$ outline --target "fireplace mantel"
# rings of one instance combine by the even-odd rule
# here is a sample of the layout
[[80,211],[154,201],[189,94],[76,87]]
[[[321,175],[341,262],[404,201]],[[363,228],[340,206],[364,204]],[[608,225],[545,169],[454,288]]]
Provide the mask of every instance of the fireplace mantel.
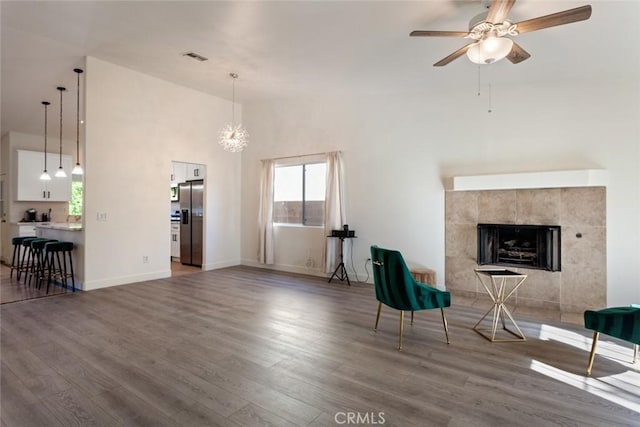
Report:
[[608,182],[608,174],[606,170],[594,169],[589,169],[585,170],[553,171],[486,175],[464,176],[459,176],[453,177],[452,186],[449,190],[458,191],[496,190],[515,189],[556,188],[581,187],[606,187]]

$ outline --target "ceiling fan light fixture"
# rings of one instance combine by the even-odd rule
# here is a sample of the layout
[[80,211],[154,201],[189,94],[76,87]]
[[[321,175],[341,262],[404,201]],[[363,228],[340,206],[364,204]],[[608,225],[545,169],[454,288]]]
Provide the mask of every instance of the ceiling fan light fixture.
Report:
[[477,64],[490,64],[498,61],[506,57],[510,52],[513,46],[513,42],[510,38],[490,36],[470,46],[466,53],[470,61]]

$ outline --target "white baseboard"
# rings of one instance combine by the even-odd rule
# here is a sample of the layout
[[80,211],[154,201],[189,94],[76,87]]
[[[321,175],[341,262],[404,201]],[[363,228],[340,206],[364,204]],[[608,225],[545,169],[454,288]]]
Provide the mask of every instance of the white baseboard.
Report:
[[309,268],[302,266],[291,265],[283,264],[273,264],[271,265],[263,264],[253,260],[243,259],[242,261],[242,265],[253,267],[286,272],[309,275],[320,277],[328,278],[329,275],[325,273],[321,270],[317,268]]
[[231,261],[222,261],[209,264],[203,264],[202,269],[205,271],[213,270],[223,268],[237,266],[243,264],[238,260],[233,260]]
[[[309,275],[328,279],[331,274],[316,268],[307,268],[303,266],[280,264],[269,265],[260,263],[256,261],[247,259],[242,259],[242,265],[278,271],[286,272]],[[367,272],[357,272],[357,277],[362,281],[358,283],[368,283],[373,284],[373,279],[370,273],[367,282],[363,281],[367,278]],[[347,266],[347,273],[351,282],[356,282],[356,278],[351,268]]]
[[171,270],[160,271],[128,276],[114,277],[106,279],[85,281],[82,285],[82,290],[87,291],[94,290],[107,287],[116,286],[139,282],[164,278],[171,277]]

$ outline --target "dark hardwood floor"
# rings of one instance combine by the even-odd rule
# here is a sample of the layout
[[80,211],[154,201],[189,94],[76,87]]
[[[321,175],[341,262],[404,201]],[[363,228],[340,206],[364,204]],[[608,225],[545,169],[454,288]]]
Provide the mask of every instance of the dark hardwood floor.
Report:
[[179,261],[171,261],[171,277],[175,277],[183,275],[196,273],[203,272],[201,267],[186,265],[181,264]]
[[399,313],[384,306],[378,332],[372,330],[377,305],[371,285],[328,283],[322,279],[244,267],[235,267],[91,291],[0,305],[1,353],[1,426],[139,425],[158,426],[251,426],[255,425],[296,426],[346,425],[347,420],[394,426],[542,426],[549,425],[582,426],[639,425],[640,415],[640,364],[631,365],[632,346],[602,336],[591,379],[584,377],[592,334],[578,326],[515,316],[528,341],[523,343],[490,343],[470,329],[486,309],[456,305],[447,310],[452,344],[446,345],[439,310],[418,312],[413,327],[406,323],[403,352],[396,351]]
[[[18,281],[16,272],[11,276],[9,266],[0,263],[0,304],[10,303],[20,301],[58,295],[73,291],[69,288],[66,288],[56,284],[52,284],[48,292],[46,290],[46,285],[38,288],[34,285],[25,285],[24,280]],[[172,277],[176,277],[189,274],[198,273],[203,270],[199,267],[183,265],[179,262],[171,262],[171,273]]]
[[48,292],[46,291],[46,283],[39,288],[35,287],[35,280],[30,284],[25,285],[24,274],[19,282],[17,279],[17,272],[14,271],[13,275],[10,274],[10,267],[4,264],[0,264],[0,304],[11,303],[13,302],[58,295],[73,291],[70,287],[66,288],[56,284],[52,284]]

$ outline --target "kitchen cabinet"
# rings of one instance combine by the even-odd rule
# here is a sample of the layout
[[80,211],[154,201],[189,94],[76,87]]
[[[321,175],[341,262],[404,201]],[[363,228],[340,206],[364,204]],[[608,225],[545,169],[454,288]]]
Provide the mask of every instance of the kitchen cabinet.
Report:
[[187,164],[179,162],[172,162],[171,183],[174,187],[178,184],[186,181],[187,169]]
[[171,177],[171,185],[176,186],[180,183],[188,181],[203,179],[205,175],[205,166],[201,164],[194,164],[179,162],[172,162]]
[[17,237],[36,237],[36,230],[34,225],[18,225],[17,228],[17,234],[16,232]]
[[186,181],[197,180],[205,178],[205,166],[200,164],[186,164]]
[[170,232],[171,239],[171,256],[172,260],[179,261],[180,259],[180,222],[171,222],[171,234]]
[[59,154],[55,153],[46,153],[47,159],[47,168],[51,177],[51,181],[45,181],[39,180],[43,170],[44,162],[43,152],[30,151],[24,150],[17,150],[17,184],[16,201],[55,201],[68,202],[71,198],[71,175],[72,165],[71,156],[67,155],[62,155],[62,164],[68,176],[64,178],[58,178],[54,176],[58,168],[60,160]]

